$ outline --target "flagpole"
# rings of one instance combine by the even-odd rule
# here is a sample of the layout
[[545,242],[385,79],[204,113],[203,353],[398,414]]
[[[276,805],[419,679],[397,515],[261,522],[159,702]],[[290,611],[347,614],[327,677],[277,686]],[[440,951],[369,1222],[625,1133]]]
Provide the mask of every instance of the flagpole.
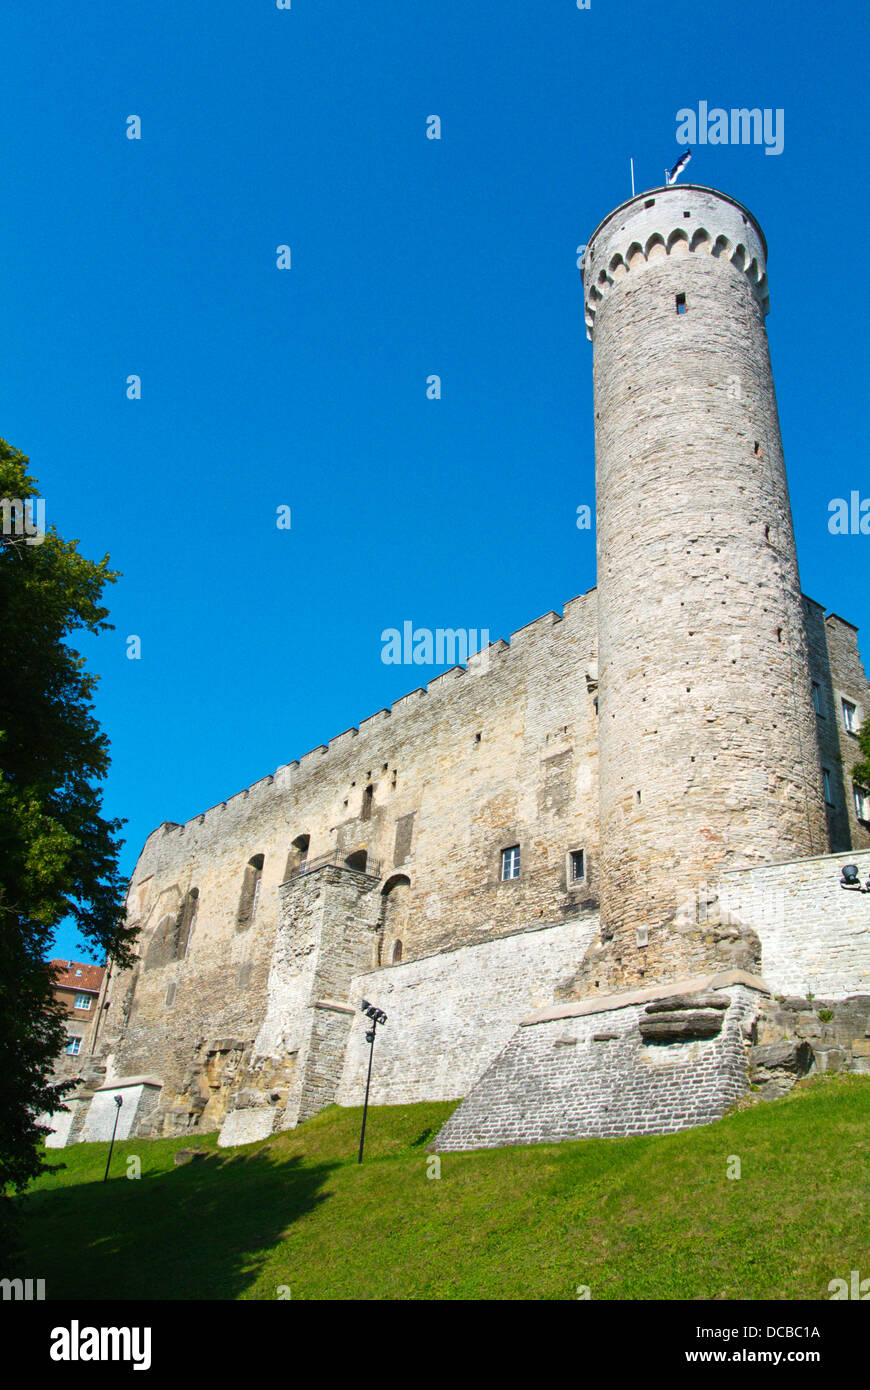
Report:
[[635,195],[635,181],[634,172],[633,157],[630,158],[631,174],[631,179],[632,197],[636,196]]

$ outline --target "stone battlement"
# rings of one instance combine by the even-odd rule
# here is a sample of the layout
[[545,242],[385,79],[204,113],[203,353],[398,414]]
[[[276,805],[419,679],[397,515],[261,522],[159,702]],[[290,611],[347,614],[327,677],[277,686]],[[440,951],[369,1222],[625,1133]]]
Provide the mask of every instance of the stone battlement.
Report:
[[533,653],[534,647],[567,620],[577,617],[595,590],[594,586],[589,591],[565,602],[562,613],[551,610],[513,632],[508,639],[497,639],[473,658],[468,665],[481,664],[478,670],[455,666],[436,676],[429,682],[399,697],[389,706],[385,707],[329,740],[254,782],[226,800],[216,804],[183,823],[163,822],[146,838],[146,848],[156,837],[186,833],[226,813],[230,815],[247,800],[290,789],[294,772],[305,771],[330,754],[342,753],[357,740],[366,741],[370,736],[379,737],[389,725],[390,736],[400,734],[395,722],[410,712],[416,713],[422,701],[431,696],[450,698],[452,685],[465,680],[483,680],[505,660],[519,653],[526,657]]
[[766,272],[767,248],[763,233],[751,213],[738,202],[720,193],[693,184],[653,189],[630,200],[610,214],[592,234],[583,263],[587,336],[591,341],[596,317],[613,284],[624,276],[669,257],[690,254],[705,254],[726,260],[745,273],[765,314],[769,311],[769,295]]

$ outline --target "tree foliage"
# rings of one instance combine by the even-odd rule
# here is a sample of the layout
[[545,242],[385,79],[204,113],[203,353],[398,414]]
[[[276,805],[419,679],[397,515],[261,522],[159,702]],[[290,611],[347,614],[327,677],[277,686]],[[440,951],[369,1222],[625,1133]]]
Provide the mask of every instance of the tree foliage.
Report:
[[870,790],[870,718],[866,718],[862,724],[858,734],[858,743],[861,753],[861,758],[854,766],[852,772],[853,782]]
[[[123,925],[123,885],[118,864],[120,822],[102,817],[100,783],[109,766],[109,746],[92,712],[96,678],[85,670],[85,659],[65,640],[74,632],[98,634],[110,628],[102,598],[105,586],[116,579],[107,558],[95,563],[80,555],[77,541],[65,541],[48,528],[41,543],[11,530],[7,508],[0,540],[0,1059],[0,1196],[19,1190],[42,1169],[39,1114],[56,1110],[70,1084],[52,1081],[52,1066],[66,1039],[62,1012],[53,1000],[51,971],[45,959],[59,921],[71,917],[92,949],[128,965],[133,933]],[[24,455],[0,438],[0,499],[36,499],[38,491]]]

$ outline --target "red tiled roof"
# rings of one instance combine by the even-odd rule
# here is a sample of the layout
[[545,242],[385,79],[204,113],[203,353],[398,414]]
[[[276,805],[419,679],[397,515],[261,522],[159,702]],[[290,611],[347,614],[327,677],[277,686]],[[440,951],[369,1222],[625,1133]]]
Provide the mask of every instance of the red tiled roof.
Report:
[[91,964],[56,958],[49,963],[59,969],[56,977],[55,988],[68,989],[95,993],[99,992],[105,971],[104,967]]

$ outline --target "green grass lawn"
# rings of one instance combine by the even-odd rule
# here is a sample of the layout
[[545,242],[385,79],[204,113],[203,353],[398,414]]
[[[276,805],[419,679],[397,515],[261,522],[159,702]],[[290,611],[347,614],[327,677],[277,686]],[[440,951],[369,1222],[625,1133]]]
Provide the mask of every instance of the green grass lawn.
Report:
[[[27,1253],[6,1274],[45,1278],[47,1298],[274,1299],[285,1285],[293,1299],[574,1299],[581,1284],[597,1299],[828,1299],[828,1282],[855,1269],[870,1277],[870,1077],[844,1076],[805,1081],[785,1100],[739,1110],[714,1124],[665,1137],[598,1140],[442,1155],[440,1179],[426,1176],[433,1160],[425,1148],[455,1105],[437,1103],[370,1110],[365,1164],[355,1163],[361,1111],[333,1107],[294,1131],[232,1150],[216,1148],[216,1137],[116,1143],[110,1181],[102,1183],[108,1145],[84,1144],[49,1154],[68,1166],[35,1182],[23,1202]],[[192,1143],[209,1150],[207,1159],[175,1169],[172,1155]],[[141,1178],[126,1178],[127,1158],[141,1159]],[[726,1176],[730,1156],[740,1157],[742,1177]]]

